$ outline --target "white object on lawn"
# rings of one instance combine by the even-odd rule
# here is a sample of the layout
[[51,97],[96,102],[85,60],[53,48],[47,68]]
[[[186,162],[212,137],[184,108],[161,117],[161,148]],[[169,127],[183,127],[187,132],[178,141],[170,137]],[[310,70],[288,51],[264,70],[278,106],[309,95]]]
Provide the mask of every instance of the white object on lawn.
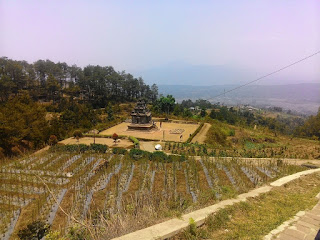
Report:
[[162,146],[160,144],[156,144],[158,145],[155,145],[155,150],[162,150]]

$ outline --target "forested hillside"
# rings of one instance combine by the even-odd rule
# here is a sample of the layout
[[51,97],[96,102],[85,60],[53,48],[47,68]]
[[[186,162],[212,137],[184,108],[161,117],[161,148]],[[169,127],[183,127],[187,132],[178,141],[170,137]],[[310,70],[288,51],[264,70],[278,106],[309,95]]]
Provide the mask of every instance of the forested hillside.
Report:
[[130,101],[140,98],[144,98],[151,101],[155,100],[159,91],[155,84],[151,86],[145,84],[142,78],[136,78],[129,73],[122,72],[118,72],[111,66],[95,66],[89,65],[83,68],[74,65],[70,66],[68,64],[59,62],[55,63],[49,60],[39,60],[31,64],[25,61],[17,61],[2,57],[0,60],[0,101],[4,102],[8,100],[10,96],[16,95],[22,90],[26,90],[34,101],[35,100],[58,102],[66,95],[74,98],[82,102],[90,103],[94,108],[101,107],[105,107],[110,100],[119,102]]
[[119,108],[118,104],[143,98],[149,102],[155,101],[158,94],[157,85],[150,86],[145,84],[142,78],[135,78],[131,74],[114,70],[111,66],[104,67],[91,65],[81,68],[74,65],[70,66],[65,63],[55,63],[49,60],[39,60],[32,64],[25,61],[17,61],[2,57],[0,61],[0,157],[19,154],[31,149],[37,149],[49,143],[49,138],[60,140],[72,135],[73,131],[78,129],[86,131],[97,125],[107,125],[119,120],[115,115]]

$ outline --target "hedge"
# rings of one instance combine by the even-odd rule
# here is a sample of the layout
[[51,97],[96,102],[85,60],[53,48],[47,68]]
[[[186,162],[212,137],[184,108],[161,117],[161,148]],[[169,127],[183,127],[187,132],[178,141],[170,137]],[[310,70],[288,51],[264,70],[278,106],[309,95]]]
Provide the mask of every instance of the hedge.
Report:
[[186,161],[186,156],[184,155],[169,155],[168,158],[168,162],[176,161],[180,161],[181,162]]
[[151,139],[147,138],[137,137],[138,140],[143,141],[158,141],[161,139]]
[[135,160],[138,160],[142,158],[146,158],[152,161],[168,162],[177,161],[181,161],[181,162],[186,160],[186,157],[183,155],[168,155],[164,152],[162,151],[156,151],[152,153],[138,149],[131,149],[129,153],[130,157]]
[[90,150],[95,151],[93,152],[104,153],[108,150],[108,146],[103,144],[90,144]]
[[132,136],[129,136],[129,140],[131,140],[134,144],[136,148],[139,148],[140,144],[139,146],[139,140],[136,138]]
[[149,152],[138,149],[131,149],[129,153],[130,157],[136,160],[140,159],[144,157],[150,158],[149,157],[151,153]]
[[[97,135],[91,134],[84,134],[83,137],[88,137],[103,138],[112,138],[112,135],[108,135],[96,134]],[[118,135],[119,140],[120,139],[123,139],[127,137],[124,135]]]
[[124,148],[118,147],[114,147],[116,148],[112,148],[113,155],[114,154],[121,154],[125,155],[127,152],[128,151]]
[[107,151],[108,147],[107,145],[99,144],[92,144],[88,145],[82,144],[74,144],[70,145],[56,145],[51,147],[50,150],[53,151],[60,151],[75,152],[79,152],[83,153],[89,151],[95,152],[98,153],[104,153]]
[[198,134],[204,125],[204,123],[201,123],[194,133],[187,139],[186,143],[190,143],[192,140],[196,135],[197,134]]
[[168,156],[165,152],[161,151],[158,151],[151,153],[150,157],[148,158],[152,161],[166,161],[168,160]]

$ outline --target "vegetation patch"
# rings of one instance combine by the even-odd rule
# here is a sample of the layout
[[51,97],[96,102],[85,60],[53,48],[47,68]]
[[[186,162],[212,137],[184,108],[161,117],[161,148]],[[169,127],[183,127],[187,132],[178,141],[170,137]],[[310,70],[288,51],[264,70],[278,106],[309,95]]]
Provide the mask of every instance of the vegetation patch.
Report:
[[[256,239],[260,239],[274,229],[292,217],[298,212],[304,210],[310,209],[319,201],[314,197],[320,192],[320,176],[319,173],[303,177],[290,183],[254,198],[250,198],[248,201],[238,203],[220,210],[207,218],[204,225],[197,229],[191,228],[186,232],[180,234],[172,239]],[[190,235],[199,237],[197,238],[190,238]]]
[[129,136],[129,140],[130,140],[135,144],[133,145],[137,148],[139,148],[139,140],[136,138],[132,136]]
[[[82,135],[85,137],[89,137],[102,138],[112,138],[112,134],[107,135],[103,134],[105,135],[101,134],[86,134]],[[118,139],[124,139],[128,136],[123,135],[118,135]]]
[[140,149],[131,149],[129,153],[129,154],[131,158],[136,160],[140,159],[144,157],[149,158],[149,157],[151,153],[150,152],[144,151]]
[[121,154],[125,155],[127,152],[128,151],[124,148],[119,147],[116,147],[112,148],[113,155],[114,154]]
[[191,133],[191,135],[187,140],[187,141],[185,142],[190,143],[194,137],[198,134],[204,125],[203,121],[192,135]]
[[57,144],[59,145],[52,146],[50,149],[51,152],[58,152],[56,151],[64,152],[62,151],[69,152],[77,152],[82,153],[90,151],[91,152],[101,153],[105,153],[108,149],[108,146],[103,144],[92,144],[88,145],[84,144],[79,144],[67,145]]

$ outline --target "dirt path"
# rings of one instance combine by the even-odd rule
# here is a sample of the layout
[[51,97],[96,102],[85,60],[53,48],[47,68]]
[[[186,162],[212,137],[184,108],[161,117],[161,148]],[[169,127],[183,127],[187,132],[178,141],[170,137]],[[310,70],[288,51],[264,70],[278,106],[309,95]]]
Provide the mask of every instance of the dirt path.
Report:
[[197,135],[195,136],[191,142],[193,143],[198,142],[199,144],[203,144],[206,138],[206,135],[211,126],[212,125],[208,123],[204,123],[204,125]]
[[154,142],[146,142],[140,141],[140,149],[146,151],[150,152],[154,152],[155,150],[155,145],[158,143]]

